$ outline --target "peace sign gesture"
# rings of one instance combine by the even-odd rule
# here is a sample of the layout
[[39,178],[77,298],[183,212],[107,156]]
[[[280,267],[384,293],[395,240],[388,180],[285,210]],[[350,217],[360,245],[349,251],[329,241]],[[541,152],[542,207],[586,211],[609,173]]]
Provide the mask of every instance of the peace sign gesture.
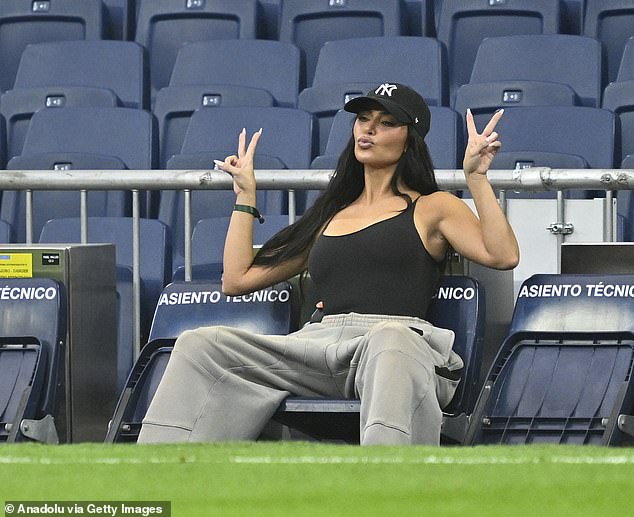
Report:
[[248,146],[246,146],[246,129],[242,130],[239,136],[238,147],[238,154],[227,156],[224,161],[214,160],[214,162],[219,168],[232,176],[234,183],[234,192],[238,195],[242,193],[250,194],[254,194],[256,186],[254,171],[254,156],[258,141],[262,133],[262,127],[260,130],[254,133]]
[[494,131],[495,128],[502,115],[504,110],[498,110],[491,118],[482,133],[478,133],[475,124],[473,116],[470,110],[467,110],[466,118],[468,135],[468,140],[463,163],[463,168],[466,178],[475,178],[474,174],[485,175],[488,170],[495,155],[502,145],[498,138],[498,133]]

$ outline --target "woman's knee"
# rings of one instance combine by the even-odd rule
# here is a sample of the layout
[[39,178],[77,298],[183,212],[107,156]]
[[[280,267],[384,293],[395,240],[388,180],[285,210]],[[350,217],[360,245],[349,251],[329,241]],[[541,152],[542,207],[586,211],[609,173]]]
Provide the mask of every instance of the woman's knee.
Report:
[[416,334],[407,326],[402,323],[393,321],[386,321],[373,326],[368,335],[367,345],[369,350],[374,354],[380,353],[385,351],[394,350],[401,352],[407,351],[411,346],[417,346],[417,340],[421,337]]

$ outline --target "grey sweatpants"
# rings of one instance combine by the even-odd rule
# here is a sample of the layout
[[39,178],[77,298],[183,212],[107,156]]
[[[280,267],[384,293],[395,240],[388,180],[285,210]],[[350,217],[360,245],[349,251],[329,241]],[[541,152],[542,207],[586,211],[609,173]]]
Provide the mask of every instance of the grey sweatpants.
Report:
[[357,398],[361,399],[360,432],[361,444],[439,444],[442,408],[450,402],[458,382],[436,374],[435,366],[453,371],[462,368],[462,360],[451,349],[454,336],[452,331],[437,328],[418,318],[352,314],[325,316],[321,323],[313,323],[287,336],[270,336],[222,326],[206,327],[184,332],[177,340],[166,370],[143,422],[138,443],[237,440],[255,440],[288,395],[339,398]]

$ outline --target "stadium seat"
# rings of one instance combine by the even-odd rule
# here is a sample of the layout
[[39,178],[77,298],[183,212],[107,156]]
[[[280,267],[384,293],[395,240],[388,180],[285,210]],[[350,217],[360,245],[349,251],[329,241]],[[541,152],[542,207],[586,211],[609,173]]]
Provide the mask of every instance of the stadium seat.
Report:
[[73,86],[106,88],[112,91],[119,100],[121,106],[140,109],[149,109],[149,93],[148,70],[143,48],[136,43],[128,41],[101,41],[75,41],[53,42],[27,46],[22,55],[15,79],[14,89],[45,87]]
[[65,86],[57,86],[53,87],[45,87],[13,89],[5,92],[0,96],[0,112],[5,120],[6,125],[7,153],[8,159],[20,155],[23,149],[24,139],[33,114],[37,111],[44,109],[56,109],[64,107],[116,107],[120,104],[117,96],[111,90],[104,88]]
[[[192,115],[182,146],[182,155],[173,156],[168,162],[168,169],[212,169],[213,159],[222,159],[236,152],[239,132],[246,126],[249,135],[261,127],[265,134],[275,135],[270,138],[264,137],[260,140],[254,161],[256,169],[284,169],[288,168],[305,169],[309,168],[312,136],[312,121],[310,115],[300,110],[289,108],[277,108],[238,107],[232,108],[199,109]],[[173,270],[184,264],[184,199],[182,191],[162,191],[159,206],[159,217],[171,230],[173,238]],[[192,192],[192,228],[199,219],[230,214],[236,195],[231,191],[200,191]],[[257,203],[264,215],[274,215],[287,212],[286,193],[279,191],[262,191],[258,193]]]
[[[368,90],[386,81],[406,84],[422,94],[429,105],[447,105],[446,65],[442,46],[436,39],[404,36],[390,37],[386,36],[333,41],[325,43],[319,54],[312,86],[301,91],[298,102],[298,107],[315,115],[318,125],[319,154],[323,154],[334,114],[351,98],[366,94]],[[373,56],[372,60],[368,60],[366,56]]]
[[631,365],[634,358],[633,305],[630,291],[634,289],[634,277],[627,275],[535,275],[526,280],[520,288],[509,332],[489,372],[472,416],[465,444],[530,444],[541,443],[605,445],[632,443],[632,436],[626,435],[624,423],[630,425],[634,386],[631,381]]
[[[272,96],[277,106],[296,108],[299,89],[300,57],[299,49],[291,43],[251,39],[228,39],[196,42],[184,45],[178,52],[168,86],[221,85],[236,87],[246,87],[265,90]],[[215,105],[224,106],[221,97]]]
[[[141,341],[146,342],[150,324],[159,296],[171,277],[171,246],[170,237],[167,227],[158,220],[140,218],[140,268],[139,272],[141,281]],[[132,271],[133,263],[133,220],[128,217],[89,217],[87,230],[88,242],[114,243],[116,252],[116,266]],[[43,227],[39,239],[40,243],[64,243],[81,242],[81,224],[79,218],[61,218],[49,220]],[[129,341],[119,341],[118,377],[121,388],[132,365],[134,347],[133,338],[133,312],[120,312],[119,328],[119,336],[128,336]],[[132,307],[132,299],[125,299],[125,295],[131,295],[129,284],[130,275],[120,272],[117,287],[119,294],[120,300],[124,307]],[[121,290],[121,279],[125,285]]]
[[616,80],[626,41],[633,35],[632,26],[634,19],[634,5],[627,0],[587,0],[585,13],[583,34],[601,41],[604,47],[607,64],[607,77],[609,83]]
[[477,127],[484,127],[495,111],[501,108],[510,108],[534,106],[574,106],[579,104],[575,91],[568,84],[538,81],[504,81],[463,84],[457,90],[453,106],[455,111],[459,113],[464,121],[467,109],[471,110]]
[[[169,86],[160,90],[155,99],[153,111],[159,122],[161,164],[163,168],[171,156],[180,153],[188,122],[193,112],[199,108],[250,106],[257,107],[296,107],[299,86],[299,50],[291,44],[271,41],[255,40],[215,40],[184,45],[178,53]],[[235,62],[241,62],[241,67],[234,66]],[[223,70],[222,77],[218,75],[218,70]],[[258,78],[256,85],[254,77]]]
[[469,83],[492,83],[509,80],[516,89],[518,81],[537,81],[547,83],[560,83],[568,85],[577,94],[579,106],[600,107],[603,83],[601,51],[601,43],[593,38],[572,35],[556,34],[534,34],[500,37],[491,37],[484,39],[478,48]]
[[55,280],[27,278],[13,279],[5,278],[2,283],[5,294],[0,299],[0,422],[0,442],[22,441],[28,439],[50,443],[58,443],[58,437],[52,417],[63,394],[64,349],[67,345],[66,340],[67,322],[65,293],[61,285]]
[[[432,324],[442,328],[449,328],[455,332],[454,350],[463,358],[465,368],[461,382],[452,402],[445,410],[443,425],[443,441],[454,443],[460,441],[465,430],[465,415],[471,412],[477,392],[485,318],[484,293],[483,288],[475,279],[464,276],[446,276],[441,282],[439,289],[430,306],[427,318]],[[333,440],[355,443],[359,443],[359,419],[360,401],[344,399],[339,400],[296,397],[289,397],[281,406],[274,418],[279,422],[316,439]]]
[[0,81],[0,91],[4,91],[12,88],[21,54],[28,44],[50,41],[87,40],[101,39],[103,35],[103,8],[101,0],[46,0],[42,1],[22,0],[1,0],[0,5],[0,68],[2,74]]
[[484,0],[466,3],[462,0],[443,0],[439,18],[438,39],[447,47],[450,102],[453,103],[457,89],[461,85],[469,82],[470,77],[477,50],[481,42],[487,37],[529,34],[555,34],[559,32],[560,12],[560,3],[549,0],[507,0],[503,2]]
[[162,376],[175,340],[184,330],[211,325],[227,325],[267,334],[286,334],[293,330],[295,324],[292,320],[290,285],[285,282],[249,295],[229,298],[222,294],[220,284],[216,282],[175,282],[166,287],[160,297],[154,317],[148,343],[144,348],[130,375],[118,403],[105,442],[136,442],[142,420]]
[[[325,2],[321,0],[284,0],[281,13],[280,40],[293,43],[303,51],[303,72],[300,88],[311,86],[320,49],[327,41],[380,36],[398,36],[405,33],[404,9],[400,0],[348,0],[344,2]],[[372,60],[366,59],[367,64]]]
[[151,84],[151,95],[153,99],[159,89],[168,85],[174,62],[179,49],[183,44],[198,41],[222,39],[255,38],[257,34],[257,0],[206,0],[205,2],[176,0],[141,0],[137,20],[135,40],[147,49],[150,62]]
[[[9,170],[79,170],[92,169],[111,170],[126,169],[125,165],[117,157],[79,153],[42,153],[15,157],[11,159],[8,165]],[[78,217],[80,213],[80,196],[79,192],[38,190],[32,193],[33,212],[32,217],[33,238],[36,239],[45,223],[51,218]],[[115,216],[124,216],[129,210],[129,196],[126,192],[110,191],[92,191],[87,194],[88,214],[92,216],[108,215]],[[16,242],[26,242],[26,199],[23,192],[13,191],[4,191],[0,211],[1,216],[13,225],[15,232]]]
[[[64,108],[37,111],[33,116],[25,139],[22,156],[9,163],[9,167],[18,170],[29,164],[29,168],[67,168],[80,167],[84,169],[103,168],[104,163],[112,169],[150,169],[154,168],[156,153],[156,135],[154,118],[148,112],[124,108]],[[127,207],[128,194],[115,192],[104,193],[94,192],[89,197],[101,200],[91,208],[89,202],[89,216],[118,216],[129,215]],[[14,227],[18,241],[23,242],[25,238],[25,227],[24,212],[20,207],[23,198],[17,191],[4,191],[0,217],[10,222]],[[78,216],[80,212],[68,212],[71,202],[75,208],[79,206],[79,194],[75,192],[59,192],[56,198],[75,201],[55,202],[52,197],[40,194],[40,198],[53,209],[48,218]],[[34,236],[38,235],[42,227],[34,224]],[[42,212],[41,224],[47,220]]]
[[[230,217],[220,217],[199,219],[193,229],[191,242],[192,248],[192,280],[220,280],[222,269],[224,246],[226,236],[229,225]],[[289,225],[288,215],[271,215],[266,217],[263,224],[254,224],[253,231],[253,240],[254,246],[260,246],[285,227]],[[179,266],[174,270],[173,281],[184,280],[184,266]],[[228,209],[225,213],[229,213]]]
[[[153,113],[157,119],[159,132],[160,168],[166,168],[171,158],[181,153],[183,142],[191,116],[198,109],[214,108],[219,106],[226,107],[274,107],[275,101],[269,93],[263,89],[226,85],[201,85],[197,86],[180,86],[163,88],[157,93],[154,104]],[[201,168],[208,168],[211,161]]]
[[614,114],[607,110],[578,106],[567,107],[561,106],[544,107],[542,106],[509,108],[505,111],[496,128],[504,147],[504,151],[531,151],[572,154],[580,156],[593,168],[612,168],[614,163],[615,119]]

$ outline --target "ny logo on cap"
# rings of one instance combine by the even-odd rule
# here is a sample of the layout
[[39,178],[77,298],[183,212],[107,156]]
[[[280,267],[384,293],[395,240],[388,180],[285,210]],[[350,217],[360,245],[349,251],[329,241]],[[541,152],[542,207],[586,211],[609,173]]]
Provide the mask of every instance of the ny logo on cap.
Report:
[[384,83],[378,87],[375,91],[374,93],[378,95],[386,95],[390,97],[392,96],[392,92],[397,89],[397,85],[386,83]]

